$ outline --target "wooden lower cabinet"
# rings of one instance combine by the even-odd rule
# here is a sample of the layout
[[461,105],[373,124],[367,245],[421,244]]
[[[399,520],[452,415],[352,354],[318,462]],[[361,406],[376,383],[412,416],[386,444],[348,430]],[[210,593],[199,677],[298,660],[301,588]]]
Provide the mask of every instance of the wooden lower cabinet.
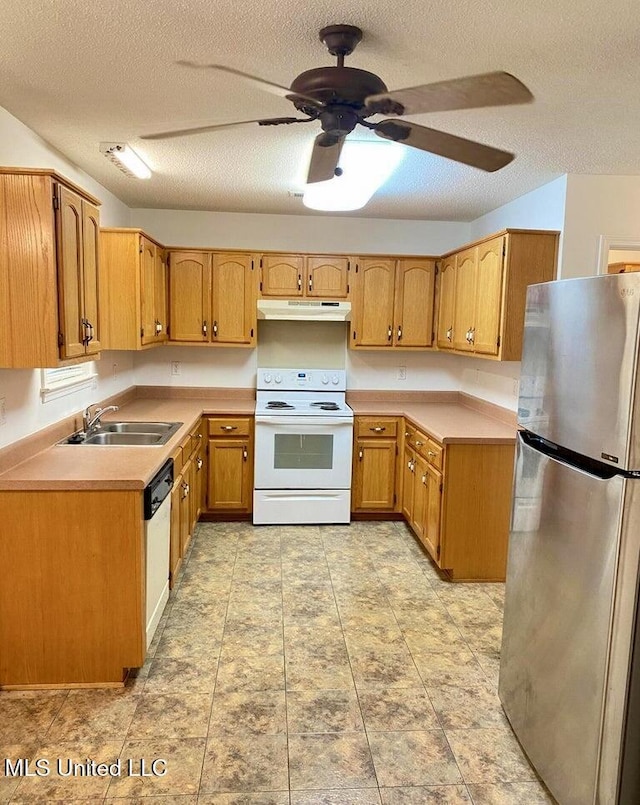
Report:
[[398,468],[397,428],[398,422],[397,418],[356,417],[354,428],[355,433],[353,463],[352,497],[351,510],[355,513],[376,513],[397,511],[397,496],[396,492]]
[[437,565],[453,580],[466,581],[476,580],[499,581],[505,579],[510,515],[514,446],[509,444],[457,443],[441,445],[409,424],[405,428],[402,502],[405,519]]
[[81,687],[121,685],[125,669],[142,666],[146,654],[145,569],[145,537],[142,496],[139,490],[0,491],[0,566],[2,573],[0,588],[0,687]]
[[252,510],[253,464],[253,417],[209,417],[208,423],[207,473],[206,478],[207,487],[206,504],[207,512],[212,513],[240,515],[249,514]]

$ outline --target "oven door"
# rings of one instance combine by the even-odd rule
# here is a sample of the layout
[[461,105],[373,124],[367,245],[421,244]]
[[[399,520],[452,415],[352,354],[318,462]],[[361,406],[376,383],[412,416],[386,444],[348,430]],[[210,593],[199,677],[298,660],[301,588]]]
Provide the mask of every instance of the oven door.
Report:
[[351,483],[353,421],[313,416],[257,416],[255,431],[255,489],[350,489]]

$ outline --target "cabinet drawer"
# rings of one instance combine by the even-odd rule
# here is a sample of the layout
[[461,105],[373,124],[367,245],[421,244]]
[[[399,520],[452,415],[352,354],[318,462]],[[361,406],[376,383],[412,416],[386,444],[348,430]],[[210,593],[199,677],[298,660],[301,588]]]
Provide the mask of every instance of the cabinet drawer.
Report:
[[215,417],[217,418],[208,417],[208,433],[209,437],[217,437],[226,435],[233,436],[250,436],[251,419],[247,417],[236,418],[226,417]]
[[438,469],[442,469],[442,458],[443,448],[438,443],[421,431],[408,425],[405,430],[405,442],[412,447],[433,466]]
[[365,437],[369,438],[376,437],[391,437],[395,438],[397,433],[397,420],[392,418],[356,417],[356,435],[359,437]]
[[442,469],[442,460],[443,448],[436,442],[429,438],[427,443],[426,452],[424,453],[425,457],[431,465],[440,470]]

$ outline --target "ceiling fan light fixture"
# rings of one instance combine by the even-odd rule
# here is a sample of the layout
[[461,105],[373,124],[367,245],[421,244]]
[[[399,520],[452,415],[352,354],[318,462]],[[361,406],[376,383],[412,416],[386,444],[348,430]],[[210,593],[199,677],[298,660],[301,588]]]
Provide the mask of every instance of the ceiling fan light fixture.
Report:
[[343,146],[338,165],[342,173],[327,181],[308,184],[304,188],[303,203],[307,208],[322,211],[350,211],[363,208],[375,193],[391,176],[404,156],[404,148],[394,143],[365,140],[351,140],[347,139]]
[[147,179],[151,177],[152,173],[150,169],[136,152],[127,143],[100,143],[100,151],[124,173],[129,176],[141,179]]

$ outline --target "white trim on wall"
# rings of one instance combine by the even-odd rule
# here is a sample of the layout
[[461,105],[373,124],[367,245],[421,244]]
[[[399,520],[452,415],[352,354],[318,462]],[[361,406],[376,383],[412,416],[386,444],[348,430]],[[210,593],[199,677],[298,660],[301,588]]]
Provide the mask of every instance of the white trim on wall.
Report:
[[605,235],[600,234],[598,242],[598,258],[597,275],[607,274],[608,264],[608,258],[610,250],[624,250],[635,251],[640,250],[640,239],[637,237]]

